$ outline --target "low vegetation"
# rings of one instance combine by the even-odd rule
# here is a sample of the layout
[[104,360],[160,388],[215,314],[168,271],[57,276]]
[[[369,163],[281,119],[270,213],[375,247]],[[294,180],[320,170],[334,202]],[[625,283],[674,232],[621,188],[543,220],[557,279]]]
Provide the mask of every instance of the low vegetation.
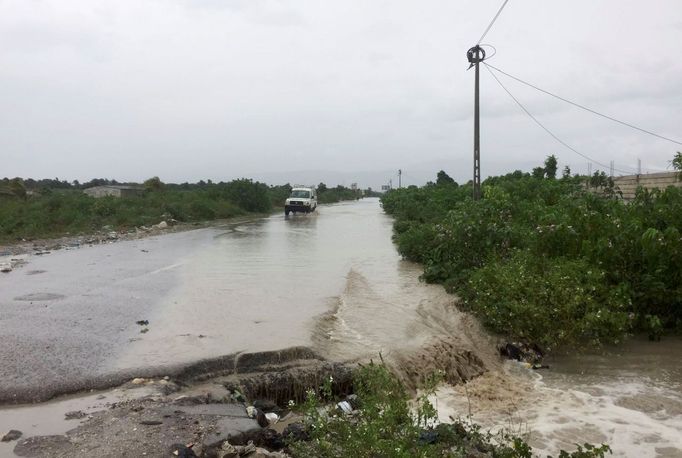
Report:
[[340,185],[334,188],[327,187],[325,183],[321,183],[317,186],[318,198],[318,203],[336,203],[345,200],[354,200],[361,197],[361,193],[358,191]]
[[[215,183],[209,180],[196,183],[168,184],[163,182],[156,176],[137,186],[145,190],[138,196],[121,198],[111,197],[92,198],[81,191],[92,186],[124,184],[112,180],[96,179],[84,184],[55,180],[23,180],[18,178],[0,180],[0,242],[10,242],[22,239],[41,238],[90,233],[100,230],[106,226],[119,230],[158,223],[163,220],[173,219],[182,222],[192,222],[228,218],[241,215],[267,213],[282,206],[292,190],[290,185],[272,186],[246,179]],[[324,190],[319,192],[321,204],[357,198],[357,192],[342,186],[327,189],[322,183]]]
[[[532,447],[520,437],[504,434],[491,435],[466,419],[459,419],[450,424],[439,423],[436,409],[428,399],[439,380],[437,376],[432,377],[429,385],[415,404],[397,378],[392,375],[384,365],[372,363],[361,367],[354,373],[354,386],[360,408],[351,415],[324,407],[337,401],[332,395],[332,380],[328,380],[318,391],[309,390],[303,409],[310,441],[291,443],[289,452],[295,457],[343,458],[348,457],[406,457],[465,457],[530,458],[534,456]],[[572,453],[561,451],[559,458],[603,458],[611,449],[606,445],[595,446],[585,443]]]
[[438,182],[420,188],[412,187],[391,191],[382,198],[384,210],[395,217],[394,238],[400,252],[405,258],[424,264],[424,280],[443,284],[462,298],[462,305],[477,314],[490,329],[518,340],[536,343],[551,350],[558,347],[595,345],[620,342],[628,333],[644,331],[656,340],[666,328],[679,331],[682,325],[682,190],[673,186],[663,191],[639,189],[634,200],[627,203],[620,199],[612,181],[598,172],[590,179],[591,189],[586,188],[585,177],[571,177],[570,170],[565,170],[562,178],[556,179],[556,162],[550,158],[546,164],[531,174],[518,171],[505,176],[488,178],[482,185],[483,199],[474,203],[470,185],[460,186],[439,174]]

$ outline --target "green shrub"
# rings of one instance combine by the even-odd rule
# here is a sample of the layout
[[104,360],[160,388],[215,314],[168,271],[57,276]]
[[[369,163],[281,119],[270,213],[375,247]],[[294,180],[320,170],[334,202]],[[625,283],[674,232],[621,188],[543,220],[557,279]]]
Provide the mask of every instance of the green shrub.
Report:
[[[622,339],[630,331],[650,331],[651,320],[645,316],[656,317],[663,329],[680,329],[682,316],[682,189],[673,187],[660,191],[638,190],[634,201],[626,203],[617,198],[617,193],[588,193],[580,176],[549,180],[518,171],[504,176],[488,178],[482,185],[483,199],[476,202],[471,200],[471,186],[438,186],[410,187],[388,192],[381,198],[384,211],[394,216],[394,239],[401,254],[407,259],[424,263],[424,280],[444,284],[447,290],[465,296],[471,309],[476,311],[478,301],[482,303],[480,314],[494,330],[511,336],[531,338],[552,345],[580,341],[586,345]],[[564,320],[561,332],[548,316],[540,313],[541,292],[554,301],[567,301],[559,310],[584,310],[577,321]],[[563,298],[559,292],[580,281],[589,281],[596,297]],[[537,279],[521,282],[514,278],[514,269],[533,272]],[[496,292],[477,281],[473,289],[470,280],[484,277],[497,286]],[[591,315],[591,304],[606,297],[599,315]],[[516,295],[526,290],[534,302],[526,307]],[[482,292],[495,294],[496,304],[482,296]],[[588,277],[580,273],[580,269],[594,274]],[[627,313],[631,318],[626,324],[622,319]],[[513,319],[504,321],[511,311]]]
[[595,345],[619,342],[630,329],[630,321],[628,314],[630,297],[626,287],[611,287],[604,281],[605,273],[582,260],[570,260],[563,258],[539,258],[528,252],[518,252],[509,259],[491,262],[474,272],[465,287],[461,289],[465,304],[481,317],[484,323],[495,331],[526,342],[534,342],[550,350],[558,346]]
[[[311,441],[291,443],[289,447],[290,454],[295,457],[343,458],[350,457],[362,458],[385,457],[405,458],[420,457],[463,457],[532,458],[533,450],[522,438],[504,434],[494,435],[482,432],[480,427],[467,421],[456,421],[451,424],[438,423],[436,408],[428,400],[440,379],[437,375],[429,378],[430,382],[416,402],[411,400],[402,384],[384,365],[372,363],[361,367],[355,371],[353,384],[361,406],[356,414],[349,416],[337,411],[328,411],[324,404],[336,401],[331,394],[331,380],[326,381],[319,391],[309,389],[303,409]],[[602,458],[611,449],[606,445],[596,446],[585,444],[575,452],[560,451],[560,458]]]

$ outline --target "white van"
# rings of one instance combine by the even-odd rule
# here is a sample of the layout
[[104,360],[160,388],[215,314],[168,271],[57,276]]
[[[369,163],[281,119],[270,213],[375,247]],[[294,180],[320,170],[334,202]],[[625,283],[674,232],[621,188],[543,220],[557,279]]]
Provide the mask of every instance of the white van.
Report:
[[285,206],[285,215],[289,215],[290,212],[300,212],[309,213],[315,211],[317,204],[317,197],[315,188],[305,187],[296,187],[292,189],[290,197],[286,199]]

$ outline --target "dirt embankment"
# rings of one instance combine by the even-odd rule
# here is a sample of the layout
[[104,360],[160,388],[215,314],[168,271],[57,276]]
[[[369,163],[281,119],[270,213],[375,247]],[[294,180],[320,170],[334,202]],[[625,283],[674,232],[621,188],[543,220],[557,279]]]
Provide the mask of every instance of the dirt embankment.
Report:
[[256,219],[267,215],[256,214],[228,219],[188,223],[176,221],[171,219],[161,221],[157,224],[149,226],[142,226],[129,229],[121,229],[117,230],[109,226],[105,226],[101,230],[86,234],[66,235],[61,237],[47,238],[23,239],[11,241],[0,242],[0,256],[14,256],[26,254],[47,254],[52,251],[105,244],[128,240],[135,240],[148,237],[209,227],[238,224]]
[[[261,448],[256,456],[276,456],[285,446],[286,438],[301,431],[288,425],[301,421],[301,417],[289,411],[290,401],[299,404],[305,399],[307,389],[317,389],[331,377],[335,394],[342,397],[353,393],[352,373],[358,362],[340,363],[326,360],[306,347],[294,347],[287,350],[233,355],[201,361],[178,369],[170,376],[151,378],[138,378],[127,382],[122,388],[131,389],[142,387],[151,388],[153,392],[137,399],[107,404],[104,410],[92,412],[69,412],[72,418],[85,417],[83,423],[62,435],[22,437],[16,443],[14,454],[28,457],[69,457],[172,456],[193,456],[208,457],[221,456],[225,442],[235,446],[248,446],[249,441]],[[458,352],[446,343],[436,342],[399,360],[400,376],[410,388],[418,388],[426,370],[439,370],[445,373],[447,382],[459,383],[480,375],[486,370],[482,361],[466,352]],[[256,406],[261,413],[256,415],[249,406]],[[242,448],[245,453],[252,449]]]
[[[125,384],[124,389],[133,390],[145,387],[153,391],[137,399],[107,404],[104,410],[93,412],[65,412],[68,418],[85,418],[83,423],[62,435],[20,437],[14,448],[15,455],[31,457],[72,457],[169,456],[183,447],[190,446],[193,454],[175,456],[217,456],[226,441],[235,446],[247,445],[250,440],[257,446],[273,450],[283,449],[284,443],[282,435],[286,426],[298,419],[298,415],[290,414],[288,407],[290,400],[298,404],[304,400],[307,389],[319,387],[326,380],[333,377],[333,391],[340,396],[352,393],[352,364],[342,364],[325,361],[309,349],[297,347],[281,351],[243,354],[203,361],[186,367],[171,377],[155,378],[137,378]],[[261,413],[255,415],[247,406],[256,406]]]

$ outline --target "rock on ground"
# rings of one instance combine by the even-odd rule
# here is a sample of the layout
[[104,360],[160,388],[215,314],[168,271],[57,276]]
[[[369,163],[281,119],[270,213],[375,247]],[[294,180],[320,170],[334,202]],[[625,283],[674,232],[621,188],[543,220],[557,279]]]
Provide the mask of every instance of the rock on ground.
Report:
[[0,439],[0,441],[5,442],[9,442],[18,439],[22,436],[23,432],[16,430],[11,430]]

